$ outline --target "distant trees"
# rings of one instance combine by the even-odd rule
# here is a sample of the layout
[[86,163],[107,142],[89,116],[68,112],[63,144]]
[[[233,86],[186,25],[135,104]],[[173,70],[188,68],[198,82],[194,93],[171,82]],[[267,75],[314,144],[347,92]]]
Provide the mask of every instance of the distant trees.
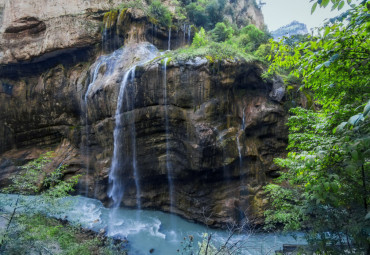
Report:
[[221,42],[231,38],[233,36],[234,30],[230,27],[226,26],[225,23],[221,22],[218,22],[213,30],[210,32],[212,40],[213,40],[216,42]]
[[222,22],[224,18],[224,11],[226,3],[226,0],[212,0],[208,1],[195,1],[190,3],[185,6],[189,20],[189,21],[197,26],[206,28],[208,30],[213,28],[218,22]]
[[162,4],[159,0],[155,0],[150,4],[149,9],[149,16],[150,16],[156,20],[161,26],[166,27],[171,27],[172,23],[172,15],[171,13],[166,6]]

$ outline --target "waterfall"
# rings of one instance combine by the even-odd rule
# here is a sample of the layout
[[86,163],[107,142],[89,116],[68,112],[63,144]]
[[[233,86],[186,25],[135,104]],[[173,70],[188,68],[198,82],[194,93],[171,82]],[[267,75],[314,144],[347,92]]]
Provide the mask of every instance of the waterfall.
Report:
[[171,27],[169,28],[168,43],[168,50],[172,49],[171,48]]
[[107,35],[107,27],[105,23],[104,26],[102,36],[102,52],[106,51],[105,50],[104,47],[105,49],[104,45],[105,47],[105,41],[106,41],[105,39]]
[[242,121],[242,129],[244,132],[245,128],[245,117],[246,119],[245,111],[245,107],[243,108]]
[[136,140],[136,136],[135,117],[134,108],[135,100],[135,88],[134,84],[135,76],[135,67],[134,67],[131,72],[131,85],[132,87],[130,93],[127,93],[127,107],[131,112],[131,120],[132,122],[130,126],[132,151],[132,160],[133,174],[135,182],[136,190],[136,199],[137,209],[141,210],[141,201],[140,196],[141,192],[140,185],[140,177],[138,171],[136,153],[137,155]]
[[166,58],[164,59],[163,74],[163,99],[165,111],[165,125],[166,145],[166,164],[167,176],[169,188],[170,211],[171,212],[172,212],[174,201],[173,187],[172,172],[172,165],[169,158],[169,128],[168,107],[167,86],[167,63],[168,59]]
[[[86,91],[83,97],[83,107],[85,110],[85,114],[84,118],[85,124],[85,132],[86,140],[83,146],[85,150],[85,154],[87,158],[86,161],[86,178],[85,180],[86,184],[85,191],[85,195],[88,196],[88,182],[90,175],[90,163],[89,156],[90,158],[89,141],[89,131],[88,116],[88,109],[89,95],[97,80],[99,73],[100,68],[103,64],[107,64],[107,68],[103,76],[111,72],[114,68],[116,64],[117,60],[122,53],[122,50],[118,50],[113,53],[109,55],[99,57],[96,65],[92,74],[92,79],[88,86]],[[95,188],[93,194],[96,198]]]
[[185,45],[186,43],[186,23],[184,23],[183,26],[183,39]]
[[188,29],[188,43],[191,44],[191,27],[189,24]]
[[90,173],[90,166],[89,161],[90,163],[89,156],[89,135],[88,114],[88,95],[91,89],[91,88],[95,82],[99,73],[99,70],[102,64],[103,62],[104,64],[105,57],[101,57],[93,72],[93,77],[91,83],[89,84],[85,94],[83,102],[84,102],[85,116],[85,133],[86,137],[85,146],[85,154],[87,158],[86,163],[86,170],[85,185],[86,183],[85,191],[85,195],[88,196],[88,181]]
[[242,146],[240,144],[239,136],[240,132],[238,132],[236,138],[237,142],[237,146],[239,158],[240,168],[242,167],[242,152],[241,154]]
[[154,44],[154,25],[152,22],[152,44]]
[[[125,71],[123,78],[120,84],[115,115],[115,125],[113,133],[114,145],[111,167],[109,174],[109,180],[110,188],[107,195],[113,200],[113,208],[118,208],[120,205],[124,196],[125,186],[125,182],[128,181],[129,170],[132,170],[132,174],[134,178],[136,189],[136,202],[139,209],[141,208],[140,191],[140,178],[137,163],[136,135],[135,118],[134,120],[135,90],[134,82],[135,76],[135,69],[137,65],[141,65],[150,60],[158,56],[158,51],[151,43],[143,43],[135,48],[124,48],[124,52],[121,56],[132,54],[132,56],[128,58],[124,58],[126,64],[134,62],[132,67]],[[126,100],[127,112],[123,115],[124,106]],[[141,60],[139,62],[135,62],[138,52]],[[130,116],[130,121],[125,121],[124,116]],[[115,218],[113,214],[111,218]]]
[[240,143],[239,136],[244,132],[245,128],[245,117],[246,119],[245,110],[245,106],[242,111],[242,124],[240,125],[240,129],[238,133],[237,134],[236,138],[238,151],[239,156],[240,170],[241,168],[243,163],[242,156],[242,150],[243,146],[240,145]]
[[109,183],[112,185],[108,195],[113,201],[113,207],[118,208],[122,200],[124,193],[124,175],[120,171],[124,166],[124,159],[120,158],[120,154],[123,150],[122,137],[123,139],[122,115],[121,113],[123,104],[123,100],[129,76],[136,66],[134,66],[125,73],[123,79],[121,83],[117,102],[117,106],[115,114],[115,126],[113,135],[114,141],[114,148],[111,169],[109,175]]

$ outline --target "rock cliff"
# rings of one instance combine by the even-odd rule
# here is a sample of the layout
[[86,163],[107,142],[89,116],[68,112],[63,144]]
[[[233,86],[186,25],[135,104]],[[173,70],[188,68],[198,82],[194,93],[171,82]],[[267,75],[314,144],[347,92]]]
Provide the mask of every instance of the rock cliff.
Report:
[[[17,171],[19,166],[48,150],[56,150],[55,166],[61,163],[69,165],[67,175],[82,174],[78,190],[80,194],[95,197],[109,204],[110,171],[115,143],[114,131],[118,117],[122,120],[117,128],[123,131],[118,143],[122,166],[119,171],[124,189],[122,205],[133,207],[151,208],[174,212],[186,218],[216,226],[239,221],[246,216],[260,224],[265,203],[262,186],[274,177],[277,169],[272,162],[273,158],[284,154],[287,138],[284,109],[275,97],[270,97],[274,89],[272,84],[263,82],[260,76],[263,70],[258,63],[241,61],[223,61],[219,63],[210,63],[207,59],[197,58],[181,62],[163,58],[148,41],[163,49],[167,39],[151,32],[152,25],[146,23],[145,18],[130,10],[115,24],[118,36],[126,37],[125,48],[101,55],[102,48],[101,25],[105,6],[101,6],[101,1],[52,1],[13,0],[0,2],[0,9],[2,14],[0,48],[0,84],[0,187],[9,184],[9,177]],[[117,101],[124,82],[124,103],[117,112]],[[181,31],[173,44],[180,46],[186,42]],[[158,56],[145,64],[142,60],[148,56],[148,51]],[[125,76],[130,68],[133,70],[125,83]],[[63,14],[61,6],[69,6]]]

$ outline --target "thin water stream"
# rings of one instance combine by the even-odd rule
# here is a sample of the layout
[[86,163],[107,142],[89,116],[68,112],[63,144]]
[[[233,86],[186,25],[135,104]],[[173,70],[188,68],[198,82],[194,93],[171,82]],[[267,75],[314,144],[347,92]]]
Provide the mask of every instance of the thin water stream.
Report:
[[168,43],[168,50],[171,50],[171,27],[169,28]]
[[170,211],[171,212],[173,211],[174,201],[174,195],[173,172],[170,156],[169,131],[169,119],[168,108],[169,102],[168,104],[167,83],[167,63],[168,59],[166,58],[164,59],[163,72],[163,100],[165,112],[165,125],[166,147],[166,166],[167,176],[169,188]]

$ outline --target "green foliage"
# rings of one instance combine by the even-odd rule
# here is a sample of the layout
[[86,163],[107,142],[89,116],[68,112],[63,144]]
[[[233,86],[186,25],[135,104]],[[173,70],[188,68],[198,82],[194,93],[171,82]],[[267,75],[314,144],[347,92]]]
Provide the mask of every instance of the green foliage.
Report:
[[42,186],[39,185],[40,182],[44,175],[44,168],[47,164],[51,162],[51,157],[52,159],[53,152],[48,152],[43,154],[38,158],[21,167],[21,172],[17,175],[11,177],[12,183],[9,187],[3,189],[3,192],[9,193],[13,192],[17,192],[21,194],[31,194],[39,192]]
[[49,218],[39,214],[37,215],[20,215],[15,218],[15,226],[10,234],[11,239],[6,242],[0,249],[0,254],[43,254],[48,251],[48,253],[55,254],[82,255],[99,254],[103,255],[108,254],[127,254],[125,250],[121,250],[113,245],[110,245],[110,239],[105,240],[95,237],[89,233],[83,233],[81,229],[70,225],[63,225],[58,220]]
[[[365,7],[360,7],[351,11],[351,19],[348,24],[338,23],[320,29],[321,35],[316,37],[311,37],[309,41],[299,43],[296,47],[282,43],[273,42],[272,49],[276,51],[273,63],[270,67],[269,71],[274,72],[280,67],[291,69],[293,74],[298,77],[302,77],[306,87],[315,91],[315,100],[322,105],[327,112],[335,112],[341,107],[347,104],[361,105],[364,99],[369,98],[369,64],[368,57],[370,48],[366,21],[367,17]],[[347,118],[352,113],[348,113],[343,119]]]
[[243,45],[245,49],[249,51],[255,51],[262,43],[266,43],[268,40],[268,35],[251,24],[241,29],[240,33],[241,35],[240,43],[242,47]]
[[227,42],[219,43],[214,42],[210,41],[209,43],[204,45],[205,46],[197,47],[193,46],[172,51],[166,54],[165,57],[170,57],[174,60],[181,61],[185,61],[199,57],[207,58],[210,63],[214,63],[219,62],[223,60],[234,61],[238,59],[250,62],[258,60],[252,55],[246,53],[235,46],[235,44],[228,44]]
[[207,16],[205,11],[205,7],[201,5],[196,2],[193,2],[186,6],[186,9],[189,20],[197,26],[208,26],[208,16]]
[[172,23],[172,15],[171,13],[166,6],[164,6],[159,0],[155,0],[150,4],[149,9],[149,15],[156,20],[157,20],[160,25],[164,27],[171,27]]
[[201,27],[200,31],[196,33],[193,39],[192,46],[196,48],[203,47],[201,46],[206,46],[208,44],[208,40],[203,27]]
[[265,44],[261,44],[255,52],[256,53],[254,53],[257,58],[262,61],[267,61],[267,57],[272,54],[271,49],[271,45],[268,43],[263,43]]
[[77,183],[80,175],[74,176],[66,180],[62,180],[67,165],[60,165],[59,167],[48,173],[48,169],[45,169],[51,161],[54,152],[50,151],[42,155],[38,158],[21,167],[20,173],[16,175],[11,178],[12,184],[8,187],[3,189],[3,192],[10,193],[29,194],[33,194],[41,192],[45,198],[61,198],[67,196],[70,192],[74,191],[74,187]]
[[206,11],[208,15],[210,24],[211,27],[215,26],[216,23],[223,21],[224,12],[224,8],[226,4],[226,0],[210,0],[206,6]]
[[[262,55],[265,51],[269,51],[267,46],[262,47],[259,52],[259,57],[255,57],[253,52],[246,50],[246,44],[250,42],[247,34],[249,31],[260,31],[257,33],[262,33],[266,39],[267,35],[253,26],[254,28],[244,30],[245,34],[239,34],[235,32],[235,35],[233,36],[234,29],[230,26],[228,26],[224,23],[218,23],[215,28],[208,35],[202,27],[195,35],[191,47],[180,49],[167,54],[167,57],[171,56],[173,59],[180,60],[186,60],[198,57],[205,57],[212,63],[227,59],[233,61],[237,59],[248,61],[255,61],[259,59],[263,59]],[[258,45],[262,42],[260,38],[258,38],[257,42],[251,42],[254,45]],[[246,37],[248,37],[245,42],[245,45],[241,40]]]
[[227,27],[224,22],[220,22],[218,23],[217,23],[214,29],[211,32],[210,31],[212,40],[216,42],[221,42],[227,40],[231,38],[234,32],[232,28],[231,27]]
[[119,5],[117,9],[121,11],[124,9],[131,8],[143,10],[145,13],[147,10],[144,5],[144,2],[141,0],[130,0],[132,1],[124,2],[123,2]]
[[[311,14],[315,12],[316,8],[319,6],[324,8],[331,4],[332,6],[331,10],[336,10],[334,9],[341,10],[345,5],[346,4],[351,5],[352,1],[353,0],[311,0],[311,2],[314,2],[311,9]],[[366,0],[362,2],[365,3],[366,1]]]
[[307,231],[307,241],[317,250],[317,254],[340,254],[346,249],[349,254],[367,253],[370,249],[369,243],[370,225],[368,214],[370,199],[369,193],[370,159],[370,120],[368,112],[370,108],[369,93],[369,39],[367,25],[368,10],[364,4],[350,11],[349,23],[338,22],[330,26],[320,29],[320,35],[298,43],[288,44],[283,41],[278,43],[272,42],[274,53],[272,64],[269,69],[270,73],[277,73],[283,70],[290,71],[290,77],[294,76],[305,84],[300,89],[309,89],[313,92],[318,111],[296,108],[290,110],[292,115],[288,120],[289,132],[289,152],[286,158],[275,159],[276,164],[285,169],[280,178],[278,184],[267,185],[266,190],[273,206],[266,213],[267,228],[273,228],[280,225],[286,230],[302,229]]
[[207,29],[211,29],[219,22],[223,21],[224,12],[226,1],[224,0],[200,0],[198,1],[193,1],[186,6],[187,15],[189,19],[189,21],[200,27],[204,27]]

